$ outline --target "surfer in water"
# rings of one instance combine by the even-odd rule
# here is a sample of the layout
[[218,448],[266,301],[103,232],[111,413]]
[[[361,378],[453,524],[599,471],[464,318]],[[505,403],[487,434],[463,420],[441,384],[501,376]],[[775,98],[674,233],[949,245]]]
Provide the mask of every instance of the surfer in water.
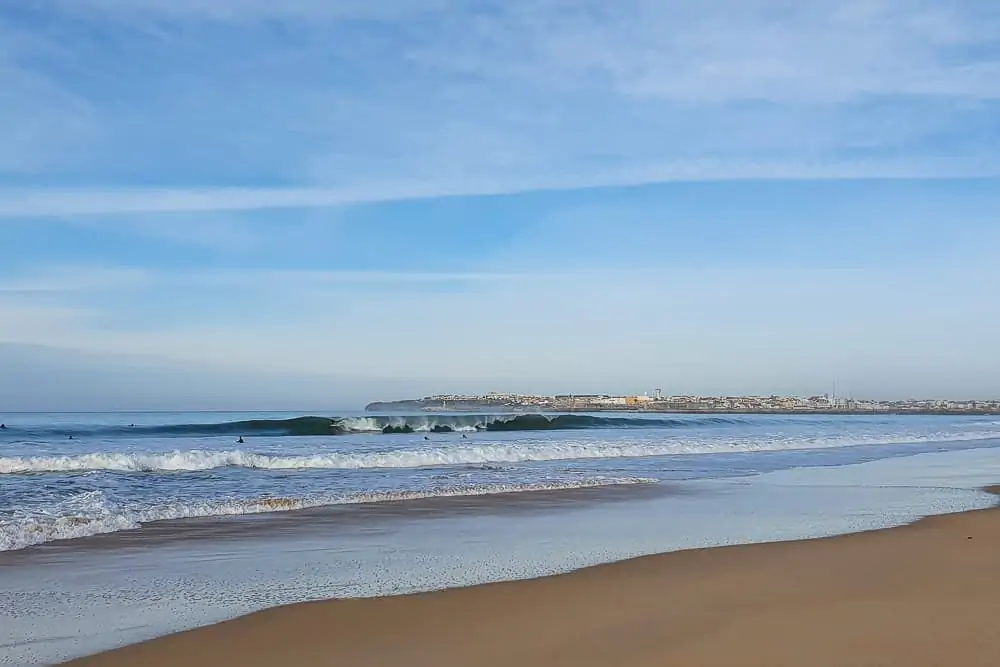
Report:
[[4,430],[7,429],[5,423],[0,423],[0,430]]
[[245,444],[244,438],[241,436],[240,435],[237,441],[237,444]]

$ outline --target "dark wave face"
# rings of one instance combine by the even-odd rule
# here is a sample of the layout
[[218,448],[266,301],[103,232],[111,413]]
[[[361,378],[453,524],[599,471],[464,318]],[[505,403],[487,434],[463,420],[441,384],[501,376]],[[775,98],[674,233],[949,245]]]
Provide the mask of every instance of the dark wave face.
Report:
[[338,426],[338,420],[326,417],[304,416],[302,417],[279,420],[269,420],[263,419],[216,423],[207,425],[199,424],[175,425],[160,427],[152,427],[150,430],[166,435],[187,435],[191,434],[224,435],[228,434],[235,435],[247,434],[283,436],[301,436],[337,434],[344,431]]
[[259,419],[222,422],[155,425],[125,425],[18,430],[14,425],[0,432],[0,438],[7,437],[19,439],[57,435],[79,437],[123,436],[128,437],[213,436],[326,436],[356,433],[409,434],[419,432],[431,433],[548,431],[559,430],[644,428],[649,429],[701,428],[743,423],[744,419],[738,417],[700,416],[681,419],[673,418],[600,416],[577,414],[548,415],[536,414],[502,415],[419,415],[340,417],[305,416],[287,419]]
[[87,427],[82,426],[35,428],[21,429],[12,424],[0,432],[0,438],[6,436],[21,439],[34,436],[48,437],[54,434],[77,437],[128,436],[138,437],[147,436],[186,436],[253,435],[286,436],[328,435],[349,432],[338,426],[339,420],[326,417],[305,416],[289,419],[261,419],[208,423],[167,424],[151,425],[134,424],[126,425],[106,425]]

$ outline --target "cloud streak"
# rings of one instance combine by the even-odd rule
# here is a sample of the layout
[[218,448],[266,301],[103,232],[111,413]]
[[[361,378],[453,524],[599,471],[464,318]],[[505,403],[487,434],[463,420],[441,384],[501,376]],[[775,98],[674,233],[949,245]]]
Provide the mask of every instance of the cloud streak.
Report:
[[48,7],[80,12],[91,11],[106,15],[132,18],[153,17],[183,20],[197,19],[226,22],[281,18],[319,19],[332,21],[386,19],[398,20],[468,4],[449,0],[424,0],[420,3],[409,0],[384,0],[374,3],[363,0],[339,0],[335,2],[320,0],[290,0],[280,3],[274,3],[267,0],[212,0],[205,2],[196,0],[47,0]]
[[0,294],[20,294],[24,295],[39,294],[79,293],[142,288],[147,285],[150,275],[145,271],[132,268],[68,267],[59,267],[47,270],[35,269],[30,276],[0,280]]
[[554,175],[530,179],[465,180],[455,181],[344,188],[233,188],[217,187],[190,189],[135,188],[127,189],[0,188],[0,218],[99,216],[157,213],[191,213],[339,207],[360,204],[455,197],[506,195],[533,192],[625,187],[661,183],[683,183],[761,180],[943,179],[1000,178],[1000,158],[989,154],[969,159],[923,161],[903,160],[836,162],[745,162],[709,160],[693,160],[688,163],[621,169],[604,173]]

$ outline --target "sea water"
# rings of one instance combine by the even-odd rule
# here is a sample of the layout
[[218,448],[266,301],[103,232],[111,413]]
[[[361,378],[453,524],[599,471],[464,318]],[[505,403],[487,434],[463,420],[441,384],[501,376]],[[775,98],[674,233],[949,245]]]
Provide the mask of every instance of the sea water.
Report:
[[987,506],[994,501],[976,487],[1000,481],[1000,419],[985,417],[893,416],[573,415],[569,418],[490,415],[344,415],[260,414],[3,415],[8,428],[0,432],[0,550],[0,659],[11,664],[42,664],[283,603],[337,596],[379,595],[542,575],[637,555],[691,547],[817,536],[897,525],[925,515]]
[[[157,520],[284,511],[332,504],[393,501],[407,498],[502,493],[734,476],[804,466],[839,465],[921,452],[984,446],[1000,434],[1000,420],[993,418],[865,416],[836,417],[575,415],[526,418],[497,415],[323,416],[308,420],[297,414],[154,413],[150,414],[7,415],[0,441],[0,550],[19,549],[46,542],[125,530],[141,530],[141,526]],[[414,431],[410,433],[383,434],[385,427]]]

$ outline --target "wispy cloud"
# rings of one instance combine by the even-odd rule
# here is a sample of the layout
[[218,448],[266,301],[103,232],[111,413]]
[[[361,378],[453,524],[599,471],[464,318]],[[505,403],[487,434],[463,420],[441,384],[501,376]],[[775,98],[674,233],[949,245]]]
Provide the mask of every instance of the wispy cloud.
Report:
[[374,3],[363,0],[340,0],[333,2],[322,0],[290,0],[280,3],[274,3],[267,0],[213,0],[206,2],[189,0],[46,0],[50,7],[62,6],[65,10],[102,12],[107,15],[188,19],[192,18],[234,22],[272,18],[295,18],[340,20],[400,19],[447,8],[458,7],[468,3],[452,0],[384,0]]
[[91,104],[68,86],[27,64],[38,59],[63,57],[64,53],[60,47],[26,27],[16,27],[5,20],[5,10],[0,6],[0,173],[21,177],[40,176],[54,164],[65,164],[98,133],[99,121]]
[[103,291],[141,288],[149,284],[150,274],[143,270],[133,268],[77,267],[62,266],[48,269],[37,267],[28,275],[17,276],[0,281],[0,294],[19,294],[23,295],[69,293],[90,293]]
[[[617,187],[660,183],[753,180],[937,179],[1000,178],[1000,156],[985,155],[975,157],[903,160],[899,159],[849,161],[751,161],[695,159],[682,163],[655,165],[636,165],[613,170],[603,169],[581,175],[575,173],[542,175],[527,178],[467,179],[445,181],[415,182],[409,185],[390,182],[362,187],[336,188],[211,188],[188,189],[137,188],[125,189],[0,188],[0,218],[99,216],[155,213],[192,213],[335,207],[347,205],[462,196],[502,195],[529,192]],[[161,234],[177,235],[164,229],[163,221],[143,220],[124,224],[159,226]],[[230,232],[237,236],[236,228],[229,226]]]
[[346,270],[252,269],[230,269],[222,268],[175,270],[156,270],[127,267],[64,266],[48,268],[41,267],[0,280],[0,295],[62,295],[76,299],[102,294],[158,289],[205,290],[234,288],[250,292],[285,293],[290,299],[305,293],[313,294],[320,290],[346,290],[359,285],[385,286],[398,291],[408,285],[418,290],[429,284],[464,284],[479,285],[524,284],[551,287],[555,285],[593,286],[614,281],[632,280],[638,282],[665,278],[669,272],[652,269],[604,269],[549,271],[440,271]]
[[43,332],[62,331],[77,331],[86,330],[92,323],[93,312],[85,308],[74,307],[68,304],[43,304],[24,298],[20,295],[0,293],[0,342],[10,342],[15,341],[29,343],[35,342],[30,338],[41,334],[43,339],[48,335]]
[[0,95],[4,95],[0,171],[27,189],[0,192],[0,216],[100,215],[173,211],[232,211],[290,207],[327,207],[363,202],[682,180],[996,176],[1000,171],[992,128],[1000,106],[1000,17],[992,2],[929,3],[919,0],[785,2],[720,0],[700,4],[630,0],[616,4],[535,0],[501,3],[448,0],[369,2],[190,0],[50,0],[29,11],[0,10]]
[[873,95],[935,95],[994,100],[1000,95],[1000,68],[997,39],[1000,16],[987,2],[930,3],[920,0],[820,0],[800,4],[714,0],[695,4],[680,2],[630,2],[612,7],[587,2],[571,12],[555,3],[539,17],[538,4],[512,3],[491,26],[493,34],[529,36],[524,44],[501,38],[493,43],[508,48],[499,53],[482,52],[477,33],[469,36],[458,58],[436,58],[437,66],[513,72],[510,62],[520,64],[517,75],[545,77],[554,72],[577,82],[602,77],[624,95],[692,103],[707,103],[742,100],[809,103],[841,102]]

